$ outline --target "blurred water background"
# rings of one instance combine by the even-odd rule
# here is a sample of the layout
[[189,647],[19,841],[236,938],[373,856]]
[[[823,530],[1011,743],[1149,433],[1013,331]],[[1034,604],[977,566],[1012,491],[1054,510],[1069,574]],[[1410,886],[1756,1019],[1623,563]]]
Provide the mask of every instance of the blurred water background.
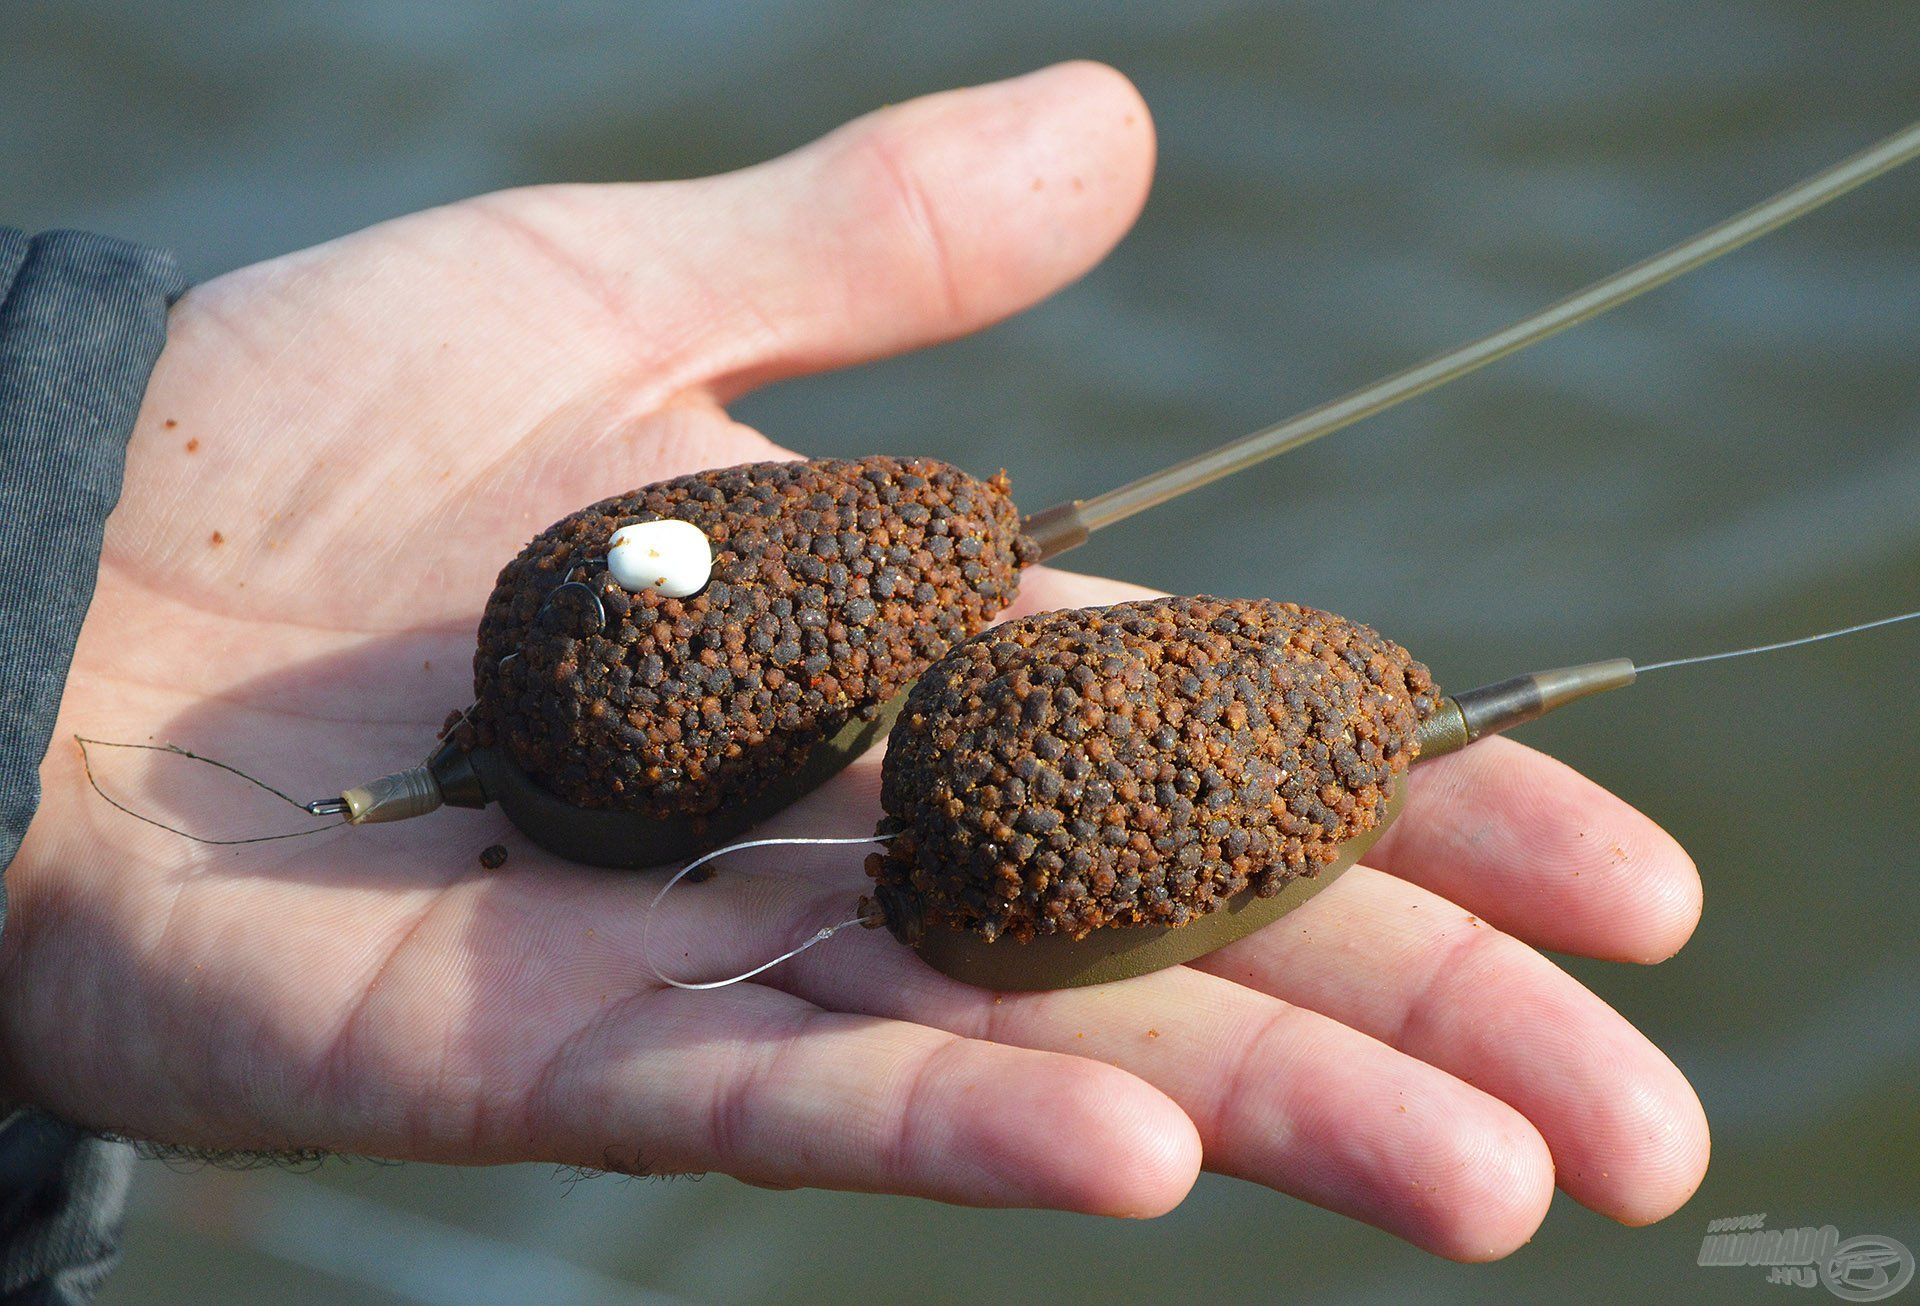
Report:
[[[510,184],[706,174],[774,155],[878,104],[1079,55],[1112,61],[1140,84],[1160,126],[1160,180],[1138,231],[1103,268],[1050,304],[971,341],[750,397],[738,411],[785,443],[816,453],[916,452],[1015,474],[1028,505],[1104,488],[1515,317],[1893,130],[1920,110],[1920,10],[1908,5],[1823,3],[1262,5],[1224,0],[1093,5],[805,2],[179,5],[14,2],[0,9],[0,216],[17,225],[83,225],[173,246],[199,278],[423,206]],[[1526,736],[1634,800],[1681,837],[1704,869],[1708,913],[1691,946],[1660,968],[1570,966],[1672,1053],[1702,1094],[1714,1128],[1714,1162],[1699,1197],[1659,1227],[1626,1231],[1562,1199],[1533,1245],[1489,1268],[1444,1265],[1380,1234],[1240,1182],[1207,1178],[1176,1213],[1147,1225],[826,1193],[768,1193],[730,1181],[576,1181],[542,1166],[482,1170],[334,1163],[308,1175],[143,1166],[117,1302],[939,1299],[1324,1300],[1750,1300],[1765,1272],[1694,1266],[1707,1220],[1746,1213],[1920,1242],[1920,910],[1916,636],[1909,629],[1663,679],[1545,722]],[[1604,322],[1104,536],[1071,561],[1168,589],[1296,598],[1378,624],[1455,685],[1597,656],[1661,657],[1799,633],[1920,604],[1920,170],[1897,175]]]

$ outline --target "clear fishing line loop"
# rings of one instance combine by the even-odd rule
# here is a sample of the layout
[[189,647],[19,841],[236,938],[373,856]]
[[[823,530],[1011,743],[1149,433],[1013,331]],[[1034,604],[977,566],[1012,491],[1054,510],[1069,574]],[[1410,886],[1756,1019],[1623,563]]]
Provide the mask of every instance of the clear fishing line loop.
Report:
[[740,841],[708,852],[686,864],[669,879],[653,897],[642,927],[642,954],[655,977],[673,988],[689,991],[705,991],[727,987],[752,978],[804,952],[847,928],[868,923],[872,917],[860,915],[817,930],[800,944],[745,972],[719,980],[700,982],[683,981],[666,974],[654,959],[652,944],[653,924],[668,893],[690,874],[706,864],[730,853],[758,847],[808,845],[854,845],[884,843],[895,836],[888,833],[856,837],[776,837]]

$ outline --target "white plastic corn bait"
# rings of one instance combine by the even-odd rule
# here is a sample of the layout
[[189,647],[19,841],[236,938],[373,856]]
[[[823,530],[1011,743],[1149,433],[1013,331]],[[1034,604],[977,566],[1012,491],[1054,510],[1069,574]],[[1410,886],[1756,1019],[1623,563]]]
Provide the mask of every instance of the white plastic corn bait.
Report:
[[607,564],[611,575],[624,589],[635,592],[651,589],[669,597],[687,597],[699,592],[708,582],[712,568],[712,548],[706,534],[689,522],[667,519],[623,526],[614,532],[608,543]]

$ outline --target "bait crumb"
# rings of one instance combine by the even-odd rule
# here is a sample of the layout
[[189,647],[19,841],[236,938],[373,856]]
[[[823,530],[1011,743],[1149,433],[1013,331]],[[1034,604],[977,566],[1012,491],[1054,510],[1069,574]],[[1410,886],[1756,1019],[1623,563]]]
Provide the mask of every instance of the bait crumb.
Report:
[[168,418],[164,420],[163,425],[164,429],[171,430],[177,428],[178,424],[177,419]]
[[213,530],[209,537],[209,544],[214,547],[219,547],[225,543],[225,536],[218,530]]
[[488,870],[495,870],[504,865],[508,858],[508,850],[504,845],[494,844],[484,849],[479,856],[479,862],[482,867]]
[[1157,1039],[1160,1035],[1158,1029],[1149,1028],[1146,1032],[1147,1038]]
[[[601,501],[563,519],[536,537],[502,572],[480,625],[475,671],[479,743],[504,745],[519,766],[556,796],[576,806],[640,811],[662,819],[696,817],[752,797],[799,768],[820,741],[874,714],[955,644],[980,630],[1016,596],[1019,568],[1037,559],[1038,546],[1023,533],[1004,473],[984,482],[935,460],[877,457],[750,464],[698,473]],[[707,534],[715,553],[707,588],[684,599],[624,590],[599,561],[615,528],[665,518],[688,521]],[[575,586],[547,601],[581,562]]]
[[188,439],[184,447],[187,454],[192,454],[197,453],[200,443],[197,437]]
[[866,862],[892,929],[909,941],[924,926],[971,930],[988,940],[1058,934],[1078,939],[1103,926],[1182,926],[1249,887],[1264,898],[1332,863],[1342,842],[1375,827],[1392,784],[1414,759],[1417,726],[1440,701],[1426,667],[1370,629],[1331,614],[1268,600],[1169,598],[1022,618],[970,639],[929,670],[910,693],[883,763],[881,802],[896,836]]

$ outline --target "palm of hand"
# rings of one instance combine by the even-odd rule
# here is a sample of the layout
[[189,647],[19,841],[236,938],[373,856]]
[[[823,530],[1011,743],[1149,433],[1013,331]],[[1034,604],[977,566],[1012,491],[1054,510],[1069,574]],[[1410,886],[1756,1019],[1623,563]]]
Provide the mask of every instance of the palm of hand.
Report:
[[[318,795],[413,760],[466,692],[474,622],[497,569],[534,531],[583,502],[691,469],[779,454],[719,407],[746,385],[965,332],[1041,296],[1098,259],[1136,212],[1151,159],[1144,109],[1110,72],[1081,67],[889,110],[787,160],[708,182],[511,193],[403,220],[200,287],[181,303],[142,417],[31,833],[8,878],[14,902],[0,959],[0,1086],[90,1123],[212,1147],[310,1146],[461,1162],[542,1158],[631,1169],[718,1169],[762,1183],[862,1187],[973,1202],[1151,1214],[1180,1200],[1202,1162],[1371,1221],[1450,1256],[1500,1255],[1531,1235],[1556,1179],[1578,1199],[1631,1222],[1660,1217],[1686,1198],[1705,1164],[1704,1120],[1679,1073],[1620,1018],[1514,936],[1568,951],[1651,961],[1683,942],[1699,906],[1693,868],[1652,824],[1556,763],[1499,740],[1422,770],[1407,815],[1361,868],[1293,917],[1200,963],[1102,989],[997,997],[938,977],[882,933],[851,932],[748,985],[691,994],[658,983],[641,952],[641,930],[657,879],[571,868],[514,839],[508,868],[484,873],[473,855],[505,826],[494,811],[231,849],[196,846],[105,809],[86,788],[68,733],[173,739]],[[699,977],[739,971],[850,912],[862,849],[743,855],[663,914],[654,948],[667,968]],[[206,835],[284,828],[297,814],[235,805],[235,782],[169,759],[101,758],[102,782],[135,805]],[[858,834],[875,818],[878,763],[871,757],[774,823],[778,833]],[[1033,571],[1021,609],[1109,601],[1138,592],[1111,582]]]

